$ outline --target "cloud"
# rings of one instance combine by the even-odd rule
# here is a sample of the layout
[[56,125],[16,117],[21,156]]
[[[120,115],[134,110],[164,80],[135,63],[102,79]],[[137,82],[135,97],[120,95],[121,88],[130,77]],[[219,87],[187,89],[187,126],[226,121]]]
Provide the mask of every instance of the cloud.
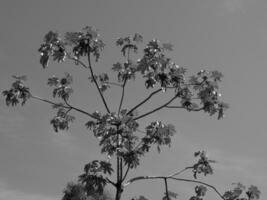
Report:
[[57,197],[48,196],[37,194],[33,194],[27,193],[20,191],[12,189],[8,189],[6,185],[2,182],[0,182],[0,200],[34,200],[55,200],[59,198]]

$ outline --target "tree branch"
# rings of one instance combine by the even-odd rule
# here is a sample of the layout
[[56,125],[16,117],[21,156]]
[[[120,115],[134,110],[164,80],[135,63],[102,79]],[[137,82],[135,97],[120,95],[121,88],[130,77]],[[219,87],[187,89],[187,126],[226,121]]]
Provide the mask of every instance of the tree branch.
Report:
[[121,98],[118,110],[118,115],[119,115],[123,101],[125,93],[125,86],[127,82],[127,77],[126,77],[122,86],[122,91]]
[[48,103],[52,105],[58,106],[59,105],[64,108],[68,109],[72,109],[84,114],[88,116],[97,120],[101,120],[100,119],[85,111],[75,107],[68,104],[66,105],[68,106],[62,105],[61,105],[58,103],[53,102],[49,100],[36,96],[35,96],[31,94],[31,98],[42,101]]
[[155,112],[167,106],[174,100],[178,97],[176,96],[173,97],[173,98],[168,101],[168,102],[157,108],[144,114],[133,119],[133,120],[137,120],[142,118]]
[[161,91],[163,89],[159,89],[153,92],[145,99],[138,104],[130,110],[127,114],[128,115],[131,113],[139,107],[145,103],[154,95]]
[[217,188],[211,185],[204,182],[190,179],[184,179],[180,178],[170,177],[170,179],[178,181],[187,182],[196,183],[204,185],[214,190],[218,195],[221,199],[225,200],[223,196],[218,190]]
[[115,82],[111,82],[107,81],[108,82],[104,82],[110,85],[119,86],[117,87],[122,87],[124,86]]
[[165,187],[165,191],[167,199],[168,200],[170,200],[168,192],[168,189],[167,178],[164,178]]
[[189,166],[191,167],[187,167],[170,175],[167,177],[173,177],[179,175],[189,169],[193,169],[193,166]]
[[94,74],[91,63],[90,54],[89,52],[88,55],[88,60],[89,66],[88,66],[78,59],[74,57],[72,57],[68,52],[67,55],[69,58],[69,59],[73,60],[81,65],[85,68],[88,69],[89,67],[90,71],[91,74],[92,78],[92,79],[96,86],[98,91],[105,106],[106,110],[110,113],[110,111],[107,105],[106,101],[104,97],[96,80]]
[[178,181],[187,182],[195,183],[204,185],[214,190],[221,199],[225,200],[223,196],[217,189],[217,188],[211,185],[204,182],[190,179],[177,178],[173,177],[161,176],[138,176],[140,177],[136,177],[131,179],[127,182],[124,184],[124,188],[125,187],[132,183],[136,181],[150,179],[169,179]]
[[108,178],[106,176],[106,180],[115,187],[116,187],[116,184]]
[[124,181],[128,174],[130,168],[130,164],[129,166],[128,164],[127,169],[122,179],[122,183]]
[[94,74],[91,63],[90,54],[89,52],[88,55],[88,59],[89,67],[92,79],[95,84],[100,95],[106,109],[109,114],[110,112],[110,111],[108,107],[105,99],[96,80]]
[[197,111],[195,112],[200,111],[204,109],[204,107],[193,109],[187,108],[183,106],[168,106],[168,105],[164,107],[169,108],[177,108],[181,109],[184,108],[188,110],[189,111]]
[[69,59],[70,59],[78,63],[85,68],[87,68],[89,67],[77,58],[73,57],[72,57],[70,53],[66,52],[67,55]]

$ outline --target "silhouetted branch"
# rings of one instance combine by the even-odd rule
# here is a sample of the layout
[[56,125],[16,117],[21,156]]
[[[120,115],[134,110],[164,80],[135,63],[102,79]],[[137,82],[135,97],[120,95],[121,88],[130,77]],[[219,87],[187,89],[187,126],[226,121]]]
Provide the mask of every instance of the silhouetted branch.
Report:
[[126,77],[122,86],[122,91],[121,98],[118,110],[118,115],[119,115],[123,101],[125,93],[125,86],[127,82],[127,78]]
[[168,192],[168,189],[167,178],[164,178],[165,187],[165,191],[167,199],[168,200],[170,200]]
[[110,111],[108,107],[105,99],[96,80],[94,74],[91,63],[90,54],[89,52],[88,54],[88,59],[89,67],[91,74],[92,79],[95,84],[100,95],[106,109],[109,114],[110,112]]
[[136,120],[140,119],[155,112],[167,106],[174,100],[178,97],[176,96],[173,97],[173,98],[166,103],[161,106],[157,108],[142,115],[135,118],[133,119]]
[[163,89],[159,89],[153,92],[145,99],[138,104],[130,110],[127,114],[128,115],[131,113],[146,102],[154,95],[161,91]]
[[155,179],[169,179],[178,181],[187,182],[195,183],[204,185],[214,190],[221,199],[225,200],[223,196],[217,189],[217,188],[211,185],[204,182],[190,179],[177,178],[173,177],[163,176],[138,176],[140,177],[136,177],[131,179],[127,182],[124,184],[124,188],[125,187],[132,183],[140,180]]
[[129,166],[128,164],[127,169],[122,179],[122,183],[124,181],[128,174],[130,168],[130,164]]
[[108,178],[106,178],[107,181],[115,187],[116,187],[116,184]]
[[100,119],[96,117],[89,113],[85,111],[75,107],[68,104],[67,105],[67,106],[59,104],[60,103],[56,103],[52,101],[42,98],[37,96],[31,95],[31,98],[42,101],[48,103],[52,105],[58,106],[59,105],[63,108],[76,110],[77,111],[86,115],[97,120],[98,120]]
[[189,166],[191,167],[187,167],[170,175],[167,177],[173,177],[179,175],[189,169],[193,169],[193,166]]

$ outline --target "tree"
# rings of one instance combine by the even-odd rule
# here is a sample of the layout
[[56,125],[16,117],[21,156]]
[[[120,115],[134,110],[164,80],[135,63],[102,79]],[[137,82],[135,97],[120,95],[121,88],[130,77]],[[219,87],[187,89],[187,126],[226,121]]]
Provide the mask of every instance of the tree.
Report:
[[[31,93],[29,88],[25,84],[26,76],[12,76],[15,80],[10,89],[3,92],[7,106],[14,106],[20,103],[24,105],[29,99],[33,99],[51,104],[57,112],[54,118],[50,121],[56,133],[60,130],[67,130],[75,118],[70,113],[75,111],[83,114],[90,119],[85,125],[99,141],[100,152],[112,158],[108,161],[94,160],[84,166],[84,171],[79,177],[78,184],[68,184],[63,199],[65,200],[69,194],[75,194],[78,199],[83,199],[95,194],[102,195],[107,184],[113,186],[116,192],[115,199],[120,200],[122,192],[130,185],[141,180],[156,179],[163,179],[165,191],[163,195],[163,200],[169,200],[177,197],[176,193],[170,191],[168,187],[168,181],[172,180],[184,182],[190,182],[195,184],[195,195],[189,200],[202,200],[208,188],[214,191],[222,200],[252,200],[259,199],[260,192],[254,185],[245,190],[245,186],[239,183],[235,185],[234,189],[221,193],[212,185],[198,180],[197,178],[202,175],[206,176],[213,173],[212,165],[213,161],[208,158],[205,151],[194,152],[196,163],[168,176],[139,176],[128,179],[128,172],[140,166],[140,159],[145,155],[155,146],[160,154],[162,146],[170,146],[172,137],[175,133],[175,127],[171,124],[167,124],[161,121],[154,121],[147,125],[144,130],[140,130],[140,120],[149,116],[162,109],[184,109],[190,112],[204,112],[211,116],[216,115],[219,120],[223,117],[228,105],[220,100],[219,84],[223,76],[221,72],[202,70],[195,75],[188,76],[186,68],[178,66],[166,54],[174,48],[170,43],[162,43],[155,39],[148,42],[143,51],[140,59],[136,60],[131,59],[133,54],[138,54],[139,45],[143,42],[142,36],[137,33],[132,36],[118,38],[115,43],[120,49],[125,62],[118,62],[113,65],[112,69],[117,76],[117,80],[113,81],[107,73],[95,74],[93,67],[93,59],[97,63],[105,46],[96,29],[92,27],[86,27],[79,32],[67,32],[62,40],[57,32],[50,31],[45,35],[44,40],[39,49],[40,55],[40,62],[43,68],[47,68],[50,60],[62,63],[67,59],[88,71],[90,82],[95,85],[103,105],[102,111],[89,112],[71,104],[69,100],[73,90],[71,86],[72,82],[72,77],[68,72],[61,78],[55,76],[48,78],[47,84],[53,88],[53,97],[61,102],[53,101],[39,97]],[[150,94],[133,107],[129,108],[123,107],[126,85],[137,76],[143,79],[146,90],[151,90]],[[152,99],[159,93],[165,93],[169,100],[157,107],[147,112],[139,114],[139,110]],[[103,93],[112,87],[121,87],[121,95],[118,107],[110,107]],[[192,171],[192,179],[185,179],[178,176],[186,171]],[[144,195],[135,199],[145,200]],[[140,131],[144,136],[137,135]],[[242,193],[247,196],[241,198]],[[113,173],[116,178],[112,180]]]

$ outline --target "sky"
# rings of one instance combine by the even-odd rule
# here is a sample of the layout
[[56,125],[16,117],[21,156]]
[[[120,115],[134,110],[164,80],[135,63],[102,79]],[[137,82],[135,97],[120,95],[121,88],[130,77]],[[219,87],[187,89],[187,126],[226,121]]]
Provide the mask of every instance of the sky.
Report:
[[[10,0],[1,0],[0,13],[0,91],[7,90],[12,82],[12,75],[28,75],[27,83],[35,95],[52,99],[51,90],[46,84],[48,78],[54,74],[60,76],[67,72],[74,76],[74,95],[70,100],[73,104],[91,112],[103,109],[96,89],[88,83],[88,74],[70,62],[62,64],[51,63],[45,71],[39,63],[39,55],[37,51],[45,33],[52,30],[62,33],[69,31],[78,31],[87,25],[96,27],[107,45],[99,63],[94,64],[95,71],[100,73],[111,69],[112,64],[122,60],[119,50],[114,44],[116,38],[138,32],[144,36],[144,42],[156,38],[163,42],[171,42],[174,46],[174,51],[169,54],[178,65],[187,67],[190,74],[203,69],[220,71],[225,75],[221,87],[222,99],[230,104],[225,119],[219,121],[214,117],[210,117],[204,113],[189,113],[183,110],[163,110],[142,122],[145,123],[160,119],[174,124],[177,131],[170,149],[166,148],[159,154],[153,152],[143,159],[140,167],[129,175],[166,175],[193,163],[193,152],[200,150],[206,150],[211,159],[216,160],[214,175],[202,179],[217,187],[222,192],[230,188],[232,182],[241,182],[247,185],[257,185],[262,193],[262,200],[267,196],[266,118],[267,106],[266,82],[267,46],[267,0],[142,0],[72,0],[26,0],[22,1]],[[75,181],[86,163],[101,157],[96,138],[83,126],[87,119],[79,114],[75,114],[76,120],[68,132],[55,133],[49,123],[54,114],[51,106],[31,99],[24,107],[7,108],[2,97],[0,103],[0,200],[8,199],[13,200],[55,200],[61,198],[63,189],[68,181]],[[162,182],[139,183],[126,188],[123,199],[129,199],[134,196],[143,195],[151,199],[161,199],[163,192]],[[127,85],[125,107],[131,107],[148,95],[149,91],[145,90],[140,80]],[[182,200],[193,194],[193,185],[173,181],[170,185],[172,191],[177,192]],[[117,108],[120,91],[115,88],[105,94],[113,111]],[[143,112],[155,107],[165,97],[161,96],[149,105],[145,106]],[[206,199],[220,199],[211,190]]]

